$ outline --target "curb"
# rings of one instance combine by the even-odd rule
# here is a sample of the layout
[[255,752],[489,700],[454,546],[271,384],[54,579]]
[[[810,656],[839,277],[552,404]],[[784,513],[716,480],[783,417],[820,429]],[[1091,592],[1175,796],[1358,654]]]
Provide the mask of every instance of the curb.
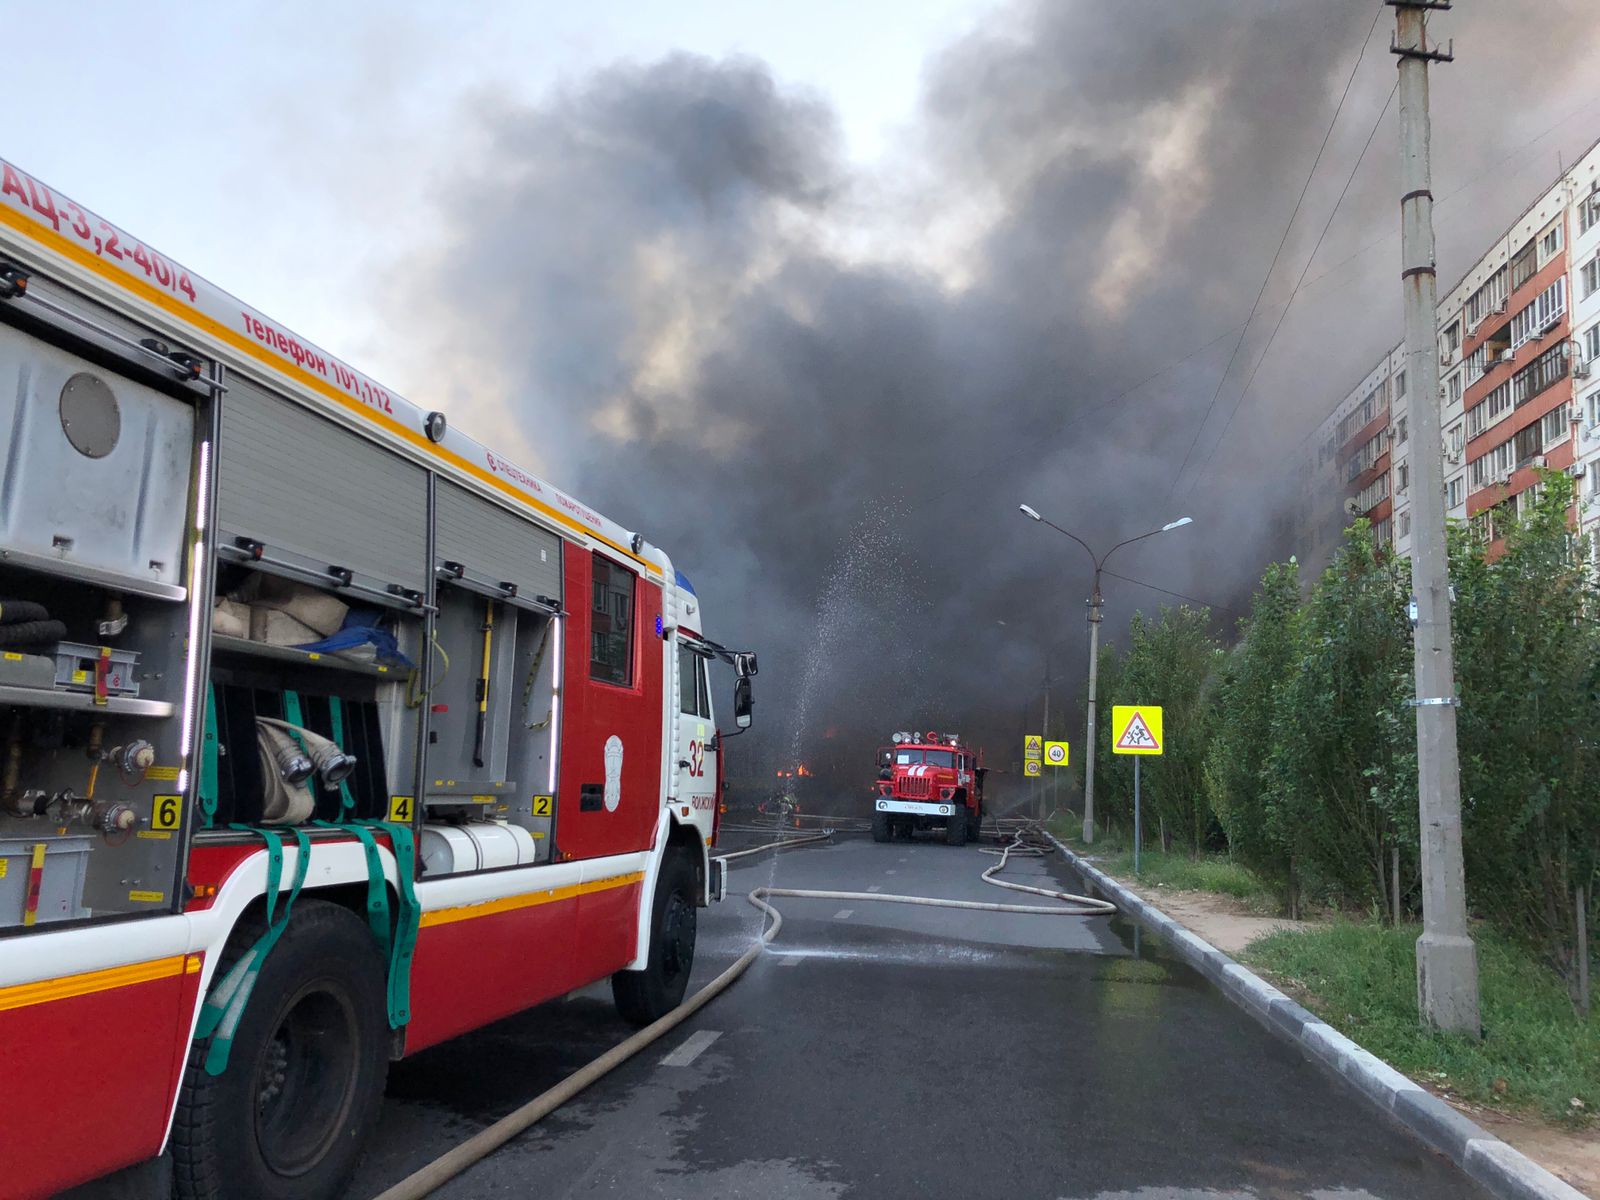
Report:
[[1162,936],[1182,960],[1205,976],[1228,998],[1272,1032],[1297,1046],[1303,1053],[1336,1074],[1430,1148],[1445,1156],[1500,1200],[1589,1200],[1580,1192],[1475,1123],[1317,1017],[1276,988],[1101,871],[1047,832],[1049,839],[1083,877],[1147,929]]

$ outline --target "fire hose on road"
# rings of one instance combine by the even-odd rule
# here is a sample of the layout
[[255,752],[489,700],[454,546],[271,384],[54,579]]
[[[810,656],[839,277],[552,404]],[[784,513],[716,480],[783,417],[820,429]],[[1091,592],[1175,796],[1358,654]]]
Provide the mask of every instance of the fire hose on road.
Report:
[[[738,959],[678,1007],[609,1050],[573,1074],[380,1194],[375,1200],[420,1200],[543,1119],[595,1082],[670,1032],[731,986],[780,934],[784,916],[768,900],[775,897],[888,903],[1041,916],[1095,916],[1115,913],[1115,906],[1104,900],[994,878],[1013,857],[1040,857],[1049,851],[1036,830],[1023,828],[1002,849],[982,848],[984,853],[999,855],[999,861],[981,874],[982,881],[998,887],[1057,900],[1061,906],[992,903],[864,892],[758,887],[745,897],[768,920],[758,939]],[[763,853],[831,840],[832,829],[719,856],[726,862]]]

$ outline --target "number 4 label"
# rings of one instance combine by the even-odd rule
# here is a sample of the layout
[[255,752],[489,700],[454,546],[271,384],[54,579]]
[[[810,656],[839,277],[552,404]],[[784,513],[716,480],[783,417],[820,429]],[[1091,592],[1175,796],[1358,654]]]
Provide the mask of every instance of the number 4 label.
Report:
[[155,795],[150,828],[157,831],[173,831],[180,828],[183,814],[183,798],[179,795]]
[[387,818],[390,822],[408,824],[412,822],[414,809],[414,797],[407,795],[392,795]]

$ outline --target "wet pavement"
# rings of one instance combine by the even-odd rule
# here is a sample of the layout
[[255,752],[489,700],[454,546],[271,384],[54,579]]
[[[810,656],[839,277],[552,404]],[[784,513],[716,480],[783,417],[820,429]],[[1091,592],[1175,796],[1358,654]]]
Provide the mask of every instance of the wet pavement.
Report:
[[[442,1197],[799,1197],[1165,1200],[1308,1197],[1317,1200],[1471,1200],[1486,1195],[1453,1166],[1380,1118],[1369,1104],[1247,1018],[1200,977],[1123,919],[997,914],[844,901],[783,898],[781,938],[729,992],[554,1115],[436,1193]],[[581,1066],[632,1032],[616,1018],[603,984],[394,1065],[378,1135],[351,1195],[368,1198]],[[759,884],[1029,903],[978,879],[994,858],[934,841],[880,845],[852,834],[834,843],[735,864],[727,902],[702,912],[695,987],[747,949],[761,919],[742,897]],[[1056,859],[1017,861],[1005,877],[1081,891],[1077,878]]]

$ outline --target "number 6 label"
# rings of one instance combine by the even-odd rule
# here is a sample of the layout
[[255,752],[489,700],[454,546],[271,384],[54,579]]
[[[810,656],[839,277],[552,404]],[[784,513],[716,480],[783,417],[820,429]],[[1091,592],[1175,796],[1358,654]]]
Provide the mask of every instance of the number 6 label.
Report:
[[180,828],[183,814],[183,801],[181,795],[156,795],[154,799],[154,805],[151,818],[150,829],[158,831],[173,831]]

